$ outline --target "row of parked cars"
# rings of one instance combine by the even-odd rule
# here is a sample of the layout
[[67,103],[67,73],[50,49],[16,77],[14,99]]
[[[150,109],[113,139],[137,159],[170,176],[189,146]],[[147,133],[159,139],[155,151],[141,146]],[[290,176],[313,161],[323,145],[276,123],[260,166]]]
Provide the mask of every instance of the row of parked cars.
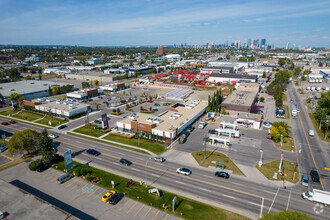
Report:
[[15,124],[17,122],[13,120],[12,120],[7,122],[3,122],[0,124],[4,125]]

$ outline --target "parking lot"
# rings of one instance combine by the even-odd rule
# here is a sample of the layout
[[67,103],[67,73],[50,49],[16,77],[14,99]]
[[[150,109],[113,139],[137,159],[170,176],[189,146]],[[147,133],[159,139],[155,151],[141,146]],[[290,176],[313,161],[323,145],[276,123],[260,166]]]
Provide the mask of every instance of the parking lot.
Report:
[[[72,209],[65,208],[67,209],[65,211],[70,213],[75,217],[79,218],[85,214],[91,216],[96,219],[154,219],[178,219],[178,218],[134,200],[129,199],[125,197],[116,205],[112,205],[101,201],[102,196],[108,191],[94,184],[89,183],[81,178],[76,177],[62,184],[57,184],[57,178],[63,175],[64,173],[51,168],[41,173],[29,171],[25,162],[21,164],[1,172],[1,178],[7,182],[18,181],[24,185],[37,189],[42,192],[37,195],[42,195],[43,199],[55,206],[61,208],[68,204]],[[79,210],[84,213],[75,214],[76,210]],[[47,198],[52,197],[52,200]]]

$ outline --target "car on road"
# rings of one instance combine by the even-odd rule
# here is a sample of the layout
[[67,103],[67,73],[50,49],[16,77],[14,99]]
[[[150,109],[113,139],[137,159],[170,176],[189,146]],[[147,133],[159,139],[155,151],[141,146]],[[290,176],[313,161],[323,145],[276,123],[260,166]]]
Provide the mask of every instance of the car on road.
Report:
[[308,132],[309,136],[314,136],[314,130],[309,130]]
[[9,123],[7,122],[3,122],[0,124],[5,125],[9,125]]
[[318,172],[316,170],[312,170],[311,169],[310,174],[312,181],[316,182],[320,182],[320,180]]
[[94,149],[90,149],[86,150],[87,153],[95,156],[99,156],[101,153],[98,151]]
[[109,199],[115,194],[116,194],[116,192],[112,190],[112,191],[107,192],[102,198],[101,201],[104,202],[108,202]]
[[227,179],[231,176],[226,172],[215,172],[215,176],[220,177]]
[[47,136],[54,139],[60,137],[58,135],[54,134],[50,134]]
[[122,158],[121,160],[120,158],[120,163],[126,165],[126,166],[130,166],[132,163],[132,162],[126,159]]
[[271,134],[267,134],[266,137],[268,139],[272,139],[272,138]]
[[109,204],[115,205],[116,204],[125,196],[121,193],[115,193],[109,200]]
[[0,152],[3,152],[7,150],[8,149],[7,146],[1,144],[0,147]]
[[106,101],[103,101],[104,104],[110,104]]
[[155,109],[153,109],[154,112],[159,111],[156,107]]
[[10,121],[9,122],[9,123],[14,124],[17,122],[13,120],[12,120]]
[[293,99],[291,99],[290,102],[293,103]]
[[264,113],[261,109],[260,111],[259,109],[258,114],[263,115]]
[[160,157],[155,157],[154,160],[158,162],[162,162],[161,163],[166,161],[166,159],[162,157],[158,156]]
[[107,98],[107,101],[111,101],[111,98]]
[[266,121],[263,123],[263,127],[269,129],[272,127],[272,122]]
[[67,125],[61,125],[57,128],[60,130],[63,129],[67,127]]
[[186,168],[178,168],[176,171],[176,173],[182,174],[183,175],[187,175],[185,176],[190,175],[192,174],[191,170],[190,170]]
[[42,172],[46,170],[52,166],[49,164],[44,164],[40,166],[35,170],[38,172]]
[[158,103],[153,104],[156,106],[160,106],[160,104]]
[[151,100],[146,101],[149,103],[150,103],[154,102]]
[[301,183],[303,186],[307,186],[308,188],[309,182],[309,178],[307,174],[303,174],[302,176]]

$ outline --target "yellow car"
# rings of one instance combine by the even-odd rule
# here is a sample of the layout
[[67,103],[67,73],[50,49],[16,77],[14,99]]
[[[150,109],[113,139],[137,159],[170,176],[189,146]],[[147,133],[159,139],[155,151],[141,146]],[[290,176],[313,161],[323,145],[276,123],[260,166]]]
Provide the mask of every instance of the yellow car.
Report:
[[105,194],[102,198],[103,203],[104,202],[108,202],[108,200],[117,192],[113,191],[109,191],[109,192]]

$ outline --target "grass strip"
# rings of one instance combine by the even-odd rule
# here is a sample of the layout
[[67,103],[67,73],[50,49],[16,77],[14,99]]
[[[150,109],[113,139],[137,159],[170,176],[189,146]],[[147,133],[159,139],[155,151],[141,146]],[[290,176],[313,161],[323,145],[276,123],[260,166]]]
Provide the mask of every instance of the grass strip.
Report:
[[316,118],[316,114],[314,113],[309,113],[309,115],[313,124],[314,128],[318,135],[321,140],[328,142],[330,141],[330,132],[328,132],[327,137],[327,139],[325,139],[325,132],[320,129],[319,128],[319,123]]
[[89,135],[95,137],[99,137],[105,134],[107,134],[101,130],[94,129],[94,126],[90,125],[86,125],[84,126],[74,130],[74,132],[80,133],[82,134]]
[[[46,129],[53,129],[45,126],[44,126],[36,124],[31,123],[22,119],[17,119],[18,122],[27,124],[32,126],[39,127]],[[0,118],[3,118],[8,120],[12,120],[13,119],[9,119],[5,117],[1,117],[0,115]]]
[[25,155],[19,158],[9,162],[1,166],[0,167],[0,172],[8,168],[15,166],[32,158],[37,155],[35,154],[27,154],[29,155]]
[[[85,179],[91,178],[100,180],[97,185],[108,190],[113,190],[111,182],[112,180],[115,182],[115,186],[114,190],[125,194],[125,196],[131,199],[136,200],[147,205],[165,212],[169,214],[181,217],[181,213],[183,214],[182,218],[194,220],[207,219],[234,220],[248,219],[248,218],[226,210],[221,209],[189,199],[184,197],[178,196],[172,193],[159,189],[161,196],[159,197],[155,194],[149,194],[148,190],[155,187],[146,187],[135,181],[128,187],[126,185],[129,180],[125,178],[104,171],[96,168],[90,167],[86,168],[86,166],[74,161],[75,168],[69,170],[69,173],[80,173],[83,168],[89,173],[85,175]],[[52,166],[59,170],[62,171],[65,169],[64,161]],[[174,213],[172,211],[172,200],[175,195],[177,198],[177,207]],[[162,208],[164,203],[167,208]],[[100,200],[103,195],[100,195]]]
[[89,140],[98,142],[109,145],[118,147],[126,149],[133,151],[134,151],[145,154],[150,155],[150,154],[145,151],[133,148],[127,147],[124,146],[111,143],[98,139],[93,139],[95,138],[88,137],[81,135],[70,132],[67,132],[68,135],[77,136],[75,137],[83,138]]
[[153,142],[148,141],[143,138],[140,138],[140,140],[134,138],[130,138],[117,135],[113,134],[106,135],[103,139],[109,140],[121,143],[138,147],[146,149],[154,153],[159,155],[166,151],[166,147],[163,145],[159,143]]
[[286,94],[282,94],[282,98],[283,102],[287,102],[288,101],[287,96]]
[[21,112],[10,117],[13,117],[19,119],[30,121],[34,121],[38,119],[40,119],[45,116],[44,115],[36,113],[29,112],[25,111],[21,111]]
[[[55,118],[52,119],[51,117],[46,117],[44,118],[43,118],[39,120],[35,121],[35,123],[37,123],[47,125],[52,127],[56,127],[60,125],[69,122],[61,119]],[[52,121],[52,125],[49,125],[49,122]]]
[[192,155],[198,163],[201,166],[206,167],[211,166],[215,166],[215,163],[212,163],[212,161],[220,162],[225,164],[225,169],[227,170],[231,170],[233,174],[242,175],[244,176],[244,174],[236,165],[230,158],[223,154],[218,152],[210,151],[206,151],[206,158],[204,161],[204,156],[205,152],[203,151],[199,151],[197,152],[193,152]]
[[[280,161],[281,160],[277,160],[264,164],[260,167],[257,164],[256,167],[266,178],[270,180],[274,180],[283,181],[282,177],[278,172]],[[285,180],[293,183],[297,183],[299,180],[299,172],[297,167],[296,170],[298,172],[295,172],[295,162],[284,160],[283,161],[282,171],[284,167],[284,171],[286,175],[284,178],[285,178]],[[273,179],[274,173],[277,172],[278,174],[277,179]],[[293,176],[295,176],[294,180],[293,177]]]
[[295,148],[294,139],[291,137],[287,137],[287,142],[284,143],[283,141],[282,146],[281,148],[280,142],[276,143],[277,142],[273,142],[275,146],[275,147],[281,150],[283,150],[291,152],[295,152]]
[[285,114],[284,117],[285,115],[284,119],[290,119],[290,114],[289,107],[287,105],[283,105],[283,107],[285,110]]

